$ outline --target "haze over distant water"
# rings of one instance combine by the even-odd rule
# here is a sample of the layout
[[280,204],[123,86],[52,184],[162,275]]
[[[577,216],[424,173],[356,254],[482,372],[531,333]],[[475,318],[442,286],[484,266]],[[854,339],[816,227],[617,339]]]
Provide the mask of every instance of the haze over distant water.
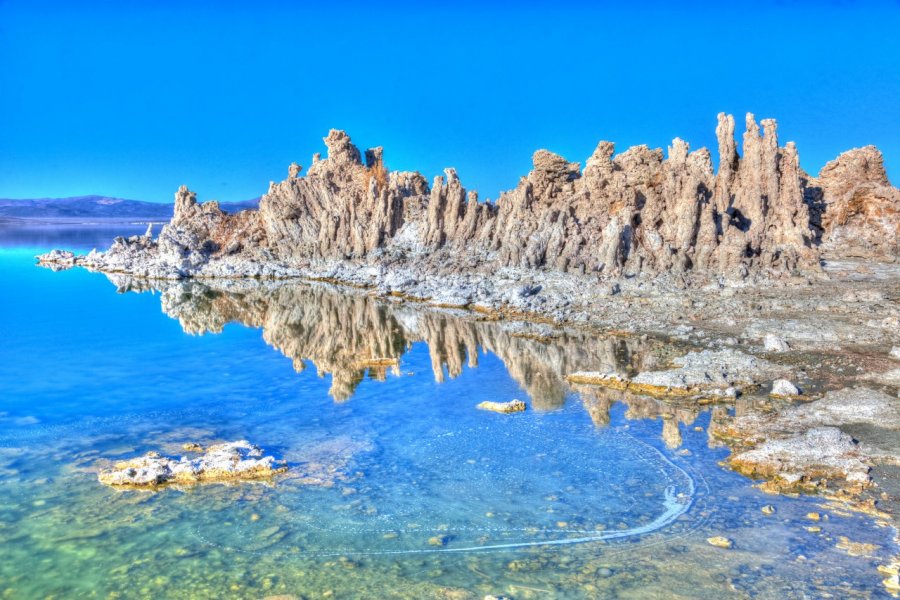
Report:
[[[0,199],[0,223],[22,220],[36,220],[65,222],[104,219],[125,220],[135,219],[167,221],[173,216],[174,207],[173,203],[150,202],[93,195],[63,198],[15,199]],[[221,203],[221,207],[229,213],[258,206],[258,198],[241,202]]]
[[420,169],[429,179],[447,166],[456,167],[464,184],[487,198],[514,186],[536,148],[545,147],[582,163],[601,138],[614,141],[620,151],[636,143],[664,147],[678,134],[695,146],[713,147],[712,127],[718,111],[778,118],[781,139],[797,141],[803,168],[812,173],[844,150],[872,143],[882,149],[892,180],[900,178],[900,70],[900,10],[896,2],[669,4],[658,2],[598,7],[586,2],[518,4],[515,11],[500,3],[456,3],[442,7],[408,3],[299,5],[268,1],[249,4],[192,2],[119,5],[13,0],[0,4],[0,197],[59,197],[99,192],[119,197],[167,199],[183,183],[198,191],[200,199],[241,200],[263,194],[269,180],[282,180],[291,160],[307,166],[329,128],[345,128],[362,148],[383,144],[390,169]]

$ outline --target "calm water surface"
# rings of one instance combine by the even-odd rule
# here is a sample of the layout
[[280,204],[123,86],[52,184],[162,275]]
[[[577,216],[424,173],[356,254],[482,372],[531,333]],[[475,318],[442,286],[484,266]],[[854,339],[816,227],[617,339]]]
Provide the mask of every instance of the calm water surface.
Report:
[[[480,598],[489,593],[515,598],[676,597],[877,597],[884,592],[875,568],[895,552],[891,531],[865,516],[824,509],[820,499],[771,497],[717,464],[728,455],[707,436],[708,411],[594,389],[571,389],[563,376],[579,369],[648,369],[685,350],[661,342],[568,333],[550,335],[539,327],[472,320],[468,315],[380,302],[363,294],[295,284],[168,284],[156,289],[132,280],[75,270],[55,273],[34,266],[33,255],[52,246],[103,247],[109,230],[67,236],[5,237],[0,254],[0,338],[0,596],[12,598],[321,598]],[[246,439],[289,461],[291,471],[272,483],[167,488],[157,492],[116,491],[96,482],[97,465],[153,450],[178,455],[184,442],[207,443]],[[525,399],[530,410],[509,416],[477,411],[478,401]],[[852,556],[836,547],[841,536],[875,545],[869,556]],[[705,538],[721,534],[735,540],[732,550],[711,547]],[[398,359],[395,366],[366,368],[372,358]],[[809,512],[827,513],[827,520],[811,522]],[[769,503],[777,509],[771,517],[759,510]]]

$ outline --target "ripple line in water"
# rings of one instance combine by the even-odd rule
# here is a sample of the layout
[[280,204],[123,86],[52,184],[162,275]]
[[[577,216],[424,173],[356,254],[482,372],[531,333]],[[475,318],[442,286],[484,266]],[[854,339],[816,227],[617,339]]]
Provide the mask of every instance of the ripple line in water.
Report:
[[[593,531],[575,528],[518,527],[452,527],[453,534],[465,532],[492,533],[512,533],[528,531],[535,535],[574,534],[578,536],[557,539],[517,540],[506,542],[467,544],[455,547],[413,548],[398,549],[346,547],[299,550],[295,547],[289,555],[319,558],[394,555],[452,554],[514,551],[529,548],[576,545],[647,536],[670,526],[693,507],[698,491],[695,479],[686,469],[674,463],[658,449],[623,432],[612,432],[619,441],[626,440],[630,447],[640,449],[638,460],[658,471],[668,482],[662,496],[662,510],[648,523],[614,531]],[[319,526],[297,518],[290,520],[307,532],[314,530],[323,537],[338,538],[351,534],[356,536],[383,533],[417,533],[447,531],[439,526],[407,528],[356,528]],[[212,535],[195,528],[192,533],[201,543],[231,552],[271,557],[277,550],[253,550],[245,545],[229,544],[214,540]],[[709,517],[701,516],[698,522],[666,539],[678,538],[689,534]],[[231,531],[246,539],[243,528]],[[280,520],[282,528],[286,524]]]

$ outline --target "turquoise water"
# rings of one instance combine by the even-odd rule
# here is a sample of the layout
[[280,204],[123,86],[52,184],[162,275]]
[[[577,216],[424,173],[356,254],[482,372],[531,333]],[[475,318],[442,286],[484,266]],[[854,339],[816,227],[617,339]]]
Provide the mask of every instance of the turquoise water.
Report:
[[[0,596],[14,598],[260,598],[282,596],[301,598],[480,598],[489,593],[515,598],[652,597],[872,597],[884,593],[875,567],[896,552],[891,531],[869,517],[824,507],[821,499],[768,496],[717,463],[728,455],[707,436],[710,413],[698,407],[667,405],[655,400],[565,385],[564,374],[583,369],[618,368],[640,371],[685,350],[662,341],[548,331],[539,327],[472,319],[471,315],[379,301],[363,293],[299,284],[148,284],[76,270],[55,273],[34,266],[33,255],[55,241],[46,237],[32,241],[17,239],[0,251],[0,295],[3,299],[0,357]],[[166,488],[156,492],[113,490],[96,482],[97,466],[153,450],[179,456],[182,444],[248,439],[291,464],[290,472],[272,482]],[[501,415],[474,409],[481,400],[507,401],[516,397],[530,404],[525,414]],[[862,556],[851,556],[836,546],[841,537],[875,545]],[[108,232],[101,231],[65,241],[83,249],[102,245]],[[710,546],[705,539],[718,534],[735,540],[730,551]],[[369,359],[396,359],[397,365],[366,368]],[[808,512],[821,512],[825,520],[810,522]],[[769,503],[777,509],[771,517],[759,510]]]

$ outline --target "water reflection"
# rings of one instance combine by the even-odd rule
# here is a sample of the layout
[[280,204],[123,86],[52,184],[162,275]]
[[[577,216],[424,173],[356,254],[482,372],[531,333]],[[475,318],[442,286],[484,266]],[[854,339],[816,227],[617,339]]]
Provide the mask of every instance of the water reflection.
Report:
[[22,224],[0,224],[0,248],[28,247],[41,249],[45,251],[55,248],[62,248],[81,252],[95,249],[105,249],[110,246],[116,236],[127,236],[143,234],[147,229],[147,224],[114,223],[91,225],[29,222]]
[[[120,292],[160,291],[162,308],[166,315],[178,320],[184,331],[191,334],[218,333],[230,322],[261,329],[264,340],[291,360],[296,371],[301,372],[312,362],[320,375],[332,375],[330,394],[338,402],[349,400],[364,377],[382,380],[390,373],[401,375],[401,359],[414,343],[423,342],[428,345],[434,379],[439,382],[460,376],[465,366],[477,367],[480,353],[494,353],[530,398],[534,408],[545,410],[561,407],[574,388],[564,380],[566,375],[579,370],[613,370],[631,375],[635,372],[657,368],[677,348],[647,337],[600,336],[572,330],[556,330],[544,325],[521,322],[498,322],[459,311],[438,310],[382,300],[363,293],[340,292],[326,284],[271,283],[251,281],[237,282],[149,282],[124,276],[110,275]],[[622,394],[600,400],[602,391],[590,389],[586,394],[596,423],[608,422],[608,409]],[[656,401],[641,397],[644,404]]]
[[[106,283],[82,271],[41,277],[19,306],[10,340],[17,356],[35,345],[44,361],[40,372],[13,371],[3,380],[47,378],[47,363],[68,385],[60,391],[34,385],[27,394],[36,418],[15,412],[0,420],[0,595],[15,597],[327,597],[482,598],[491,593],[515,598],[678,597],[843,597],[878,594],[875,567],[893,547],[867,517],[833,513],[809,531],[807,513],[823,510],[817,499],[764,496],[746,480],[717,466],[726,451],[710,449],[706,429],[729,414],[724,407],[694,420],[700,407],[567,384],[563,377],[572,371],[606,368],[629,372],[665,367],[671,356],[688,350],[663,341],[491,321],[474,315],[391,302],[326,286],[278,282],[159,282],[156,286],[113,276],[122,292],[156,290],[164,311],[190,333],[219,332],[230,322],[260,329],[265,340],[300,369],[313,367],[331,380],[294,376],[280,355],[260,348],[255,331],[235,332],[199,343],[158,324],[154,298],[111,300]],[[210,443],[245,437],[289,461],[292,471],[271,485],[205,486],[148,493],[112,490],[96,483],[95,465],[153,450],[177,455],[185,442]],[[476,401],[518,393],[507,373],[529,394],[534,411],[507,417],[474,410]],[[834,548],[839,535],[879,546],[878,557],[849,556]],[[101,306],[86,317],[57,307],[56,297],[80,294],[72,304]],[[736,545],[730,552],[706,543],[713,535],[727,535]],[[129,331],[127,336],[99,337],[99,331]],[[753,408],[740,398],[737,412]],[[34,338],[35,323],[49,324]],[[771,503],[776,517],[759,511]]]

